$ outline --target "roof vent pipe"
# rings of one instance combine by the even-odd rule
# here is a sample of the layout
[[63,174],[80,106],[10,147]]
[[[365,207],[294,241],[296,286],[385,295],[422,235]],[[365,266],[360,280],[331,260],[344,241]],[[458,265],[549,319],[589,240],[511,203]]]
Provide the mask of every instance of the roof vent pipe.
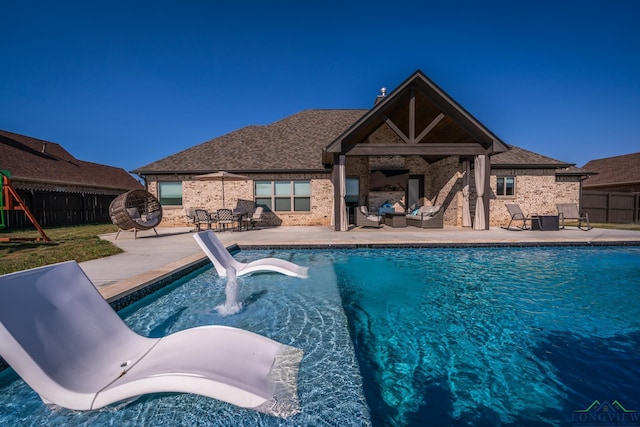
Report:
[[45,142],[43,142],[42,149],[42,151],[40,152],[45,153],[46,151],[46,147],[47,143]]
[[388,90],[384,87],[380,89],[380,93],[376,98],[374,105],[376,105],[380,102],[385,99],[386,95],[386,90]]

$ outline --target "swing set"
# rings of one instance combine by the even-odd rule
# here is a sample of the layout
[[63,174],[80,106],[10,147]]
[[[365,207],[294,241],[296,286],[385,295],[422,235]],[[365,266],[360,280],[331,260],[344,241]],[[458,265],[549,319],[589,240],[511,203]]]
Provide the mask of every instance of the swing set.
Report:
[[23,211],[27,217],[39,232],[41,237],[33,238],[22,238],[0,237],[0,242],[25,241],[42,241],[49,242],[50,240],[38,222],[22,199],[16,191],[11,185],[11,175],[9,171],[5,170],[0,170],[0,175],[2,179],[0,183],[0,229],[7,227],[5,220],[5,211],[9,211],[14,210],[19,211]]

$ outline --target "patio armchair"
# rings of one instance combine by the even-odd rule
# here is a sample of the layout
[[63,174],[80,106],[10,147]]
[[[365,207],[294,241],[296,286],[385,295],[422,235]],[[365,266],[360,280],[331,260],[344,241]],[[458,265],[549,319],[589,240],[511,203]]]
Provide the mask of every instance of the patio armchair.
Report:
[[212,224],[216,224],[216,219],[209,214],[209,212],[204,209],[194,209],[194,216],[195,214],[194,220],[197,230],[197,231],[201,231],[202,225],[205,224],[207,225],[207,229],[212,229]]
[[[518,204],[505,204],[505,206],[509,212],[510,218],[508,225],[505,227],[501,227],[507,230],[516,231],[527,230],[527,221],[531,221],[536,218],[538,218],[538,214],[531,214],[525,215]],[[519,226],[514,225],[514,228],[510,228],[513,221],[522,221],[522,224]]]
[[[580,212],[577,204],[570,203],[566,204],[556,204],[560,223],[560,228],[563,229],[565,228],[565,219],[574,220],[578,220],[578,228],[584,231],[587,231],[594,228],[590,226],[589,217],[587,213],[582,213]],[[583,227],[583,222],[586,223],[586,227]]]
[[440,204],[435,206],[423,206],[406,215],[406,223],[409,225],[421,228],[444,228],[444,223],[443,219],[444,215],[444,210]]
[[29,386],[40,396],[44,403],[79,411],[93,410],[150,393],[194,393],[284,418],[300,411],[296,388],[299,364],[303,351],[246,330],[224,326],[203,326],[191,328],[158,338],[145,337],[131,330],[107,302],[75,260],[0,276],[0,355]]
[[262,223],[263,219],[262,218],[264,210],[263,206],[257,206],[252,216],[243,218],[243,222],[245,223],[245,228],[248,229],[250,225],[251,229],[255,229],[257,223]]
[[196,217],[195,208],[186,208],[185,211],[185,215],[187,219],[187,224],[196,226],[196,227],[193,231],[197,230]]
[[230,225],[233,231],[234,224],[235,220],[233,211],[229,208],[217,209],[217,230],[220,231],[226,230],[229,225]]
[[377,214],[371,214],[366,206],[360,206],[356,211],[356,226],[361,227],[372,227],[381,228],[384,220],[384,216]]

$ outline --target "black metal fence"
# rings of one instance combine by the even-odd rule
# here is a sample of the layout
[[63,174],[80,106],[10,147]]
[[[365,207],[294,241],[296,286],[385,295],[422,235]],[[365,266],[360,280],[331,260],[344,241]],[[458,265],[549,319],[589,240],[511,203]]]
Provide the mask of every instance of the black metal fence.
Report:
[[[32,191],[24,190],[17,190],[17,192],[43,228],[51,226],[89,224],[102,223],[110,223],[109,208],[111,201],[118,195],[105,195],[85,193],[75,193],[44,191],[36,190]],[[33,226],[23,211],[4,211],[6,225],[8,229],[32,228]]]
[[599,192],[593,191],[583,191],[582,200],[582,211],[588,214],[591,222],[616,223],[625,224],[640,222],[640,193]]

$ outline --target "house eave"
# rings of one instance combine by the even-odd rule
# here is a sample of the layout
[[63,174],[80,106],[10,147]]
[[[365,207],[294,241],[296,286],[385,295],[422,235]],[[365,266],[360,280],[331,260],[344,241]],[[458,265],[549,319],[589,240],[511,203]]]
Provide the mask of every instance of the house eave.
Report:
[[[36,184],[40,184],[54,186],[79,187],[88,188],[93,188],[105,190],[126,191],[132,189],[132,187],[110,186],[88,183],[79,183],[77,182],[65,181],[47,180],[24,177],[13,175],[11,179],[13,183],[18,183],[22,182]],[[20,188],[19,184],[15,187]]]
[[[552,169],[556,170],[569,167],[574,165],[568,164],[498,164],[492,163],[492,169]],[[567,174],[575,174],[575,172],[571,173],[568,172]]]
[[593,184],[587,185],[586,181],[584,185],[585,189],[591,189],[605,187],[627,186],[637,185],[640,184],[639,182],[635,181],[629,181],[625,182],[613,182],[609,183]]
[[583,173],[577,172],[556,172],[556,175],[559,176],[583,176],[587,177],[591,175],[589,173],[581,172]]
[[[242,174],[297,174],[320,173],[328,173],[327,169],[323,168],[316,168],[312,169],[244,169],[224,170],[227,172]],[[144,171],[135,170],[130,173],[135,173],[141,176],[164,175],[197,175],[218,172],[219,168],[214,170],[163,170]]]

